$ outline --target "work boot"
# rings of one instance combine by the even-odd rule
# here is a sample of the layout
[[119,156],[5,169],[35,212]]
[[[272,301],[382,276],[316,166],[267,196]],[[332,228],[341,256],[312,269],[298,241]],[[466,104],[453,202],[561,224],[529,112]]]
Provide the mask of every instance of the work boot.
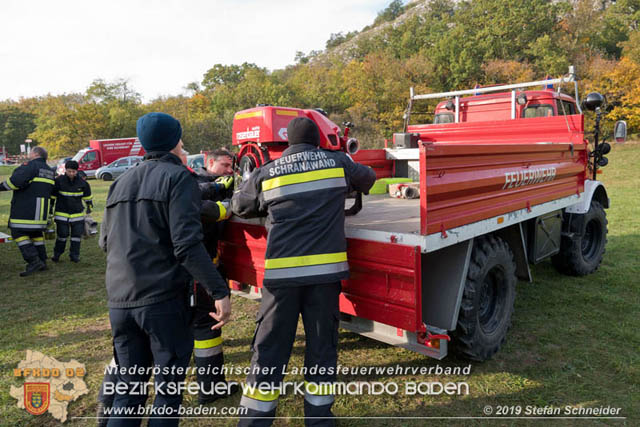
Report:
[[38,257],[27,264],[25,271],[20,273],[20,277],[25,277],[30,275],[38,271],[40,271],[47,267],[45,265]]
[[80,259],[77,257],[70,257],[70,261],[74,263],[79,263]]
[[58,263],[59,261],[60,254],[54,254],[51,259],[54,263]]
[[224,399],[233,395],[239,391],[239,385],[234,383],[226,388],[227,391],[223,393],[219,393],[205,394],[199,392],[198,397],[198,403],[201,405],[211,403],[216,401],[220,399]]

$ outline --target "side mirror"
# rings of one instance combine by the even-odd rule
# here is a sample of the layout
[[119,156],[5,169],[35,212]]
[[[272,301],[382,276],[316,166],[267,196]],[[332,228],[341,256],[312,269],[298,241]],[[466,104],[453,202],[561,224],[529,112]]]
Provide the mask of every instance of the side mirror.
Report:
[[522,106],[526,105],[528,101],[527,97],[525,93],[522,93],[518,95],[516,99],[517,103]]
[[627,126],[626,121],[618,121],[615,123],[614,130],[614,141],[617,143],[623,143],[626,141],[627,133]]
[[591,111],[595,111],[598,108],[603,104],[605,99],[604,96],[596,92],[592,92],[587,95],[583,102],[584,108]]

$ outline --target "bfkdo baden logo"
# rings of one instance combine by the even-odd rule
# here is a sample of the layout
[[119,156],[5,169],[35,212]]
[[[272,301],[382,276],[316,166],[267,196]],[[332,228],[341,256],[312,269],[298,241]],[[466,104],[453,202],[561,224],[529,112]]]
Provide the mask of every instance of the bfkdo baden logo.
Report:
[[25,409],[30,413],[34,415],[40,415],[47,411],[49,407],[50,397],[50,383],[24,383],[23,387],[24,389],[24,401]]
[[20,361],[18,365],[13,371],[14,378],[24,380],[23,384],[18,387],[11,385],[10,390],[10,395],[17,400],[17,406],[36,416],[48,413],[54,418],[62,422],[67,421],[68,405],[89,391],[84,381],[86,370],[85,365],[75,360],[67,362],[61,362],[52,357],[36,351],[27,350],[25,359]]

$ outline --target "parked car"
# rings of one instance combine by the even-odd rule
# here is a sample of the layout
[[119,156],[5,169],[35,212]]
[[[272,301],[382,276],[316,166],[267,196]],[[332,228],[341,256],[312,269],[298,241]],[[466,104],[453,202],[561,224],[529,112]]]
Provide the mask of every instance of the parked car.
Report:
[[98,168],[95,175],[97,179],[101,179],[105,181],[111,180],[122,174],[131,167],[135,166],[135,165],[142,160],[143,156],[129,156],[120,158],[109,164],[105,166]]
[[203,168],[205,165],[205,155],[203,154],[193,154],[195,155],[191,155],[187,156],[187,164],[191,169],[196,170],[199,168]]

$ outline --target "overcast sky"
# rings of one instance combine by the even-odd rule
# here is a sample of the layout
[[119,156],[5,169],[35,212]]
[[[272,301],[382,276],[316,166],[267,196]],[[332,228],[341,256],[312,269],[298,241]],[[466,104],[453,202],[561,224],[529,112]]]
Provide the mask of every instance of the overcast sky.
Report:
[[112,81],[118,78],[129,79],[133,87],[148,101],[158,96],[184,93],[184,87],[190,82],[201,81],[204,73],[216,63],[229,64],[253,63],[272,70],[294,63],[295,52],[323,49],[331,33],[358,30],[372,23],[378,12],[386,7],[392,0],[182,0],[102,0],[3,0],[0,5],[0,100],[51,94],[83,92],[94,79],[101,78]]

